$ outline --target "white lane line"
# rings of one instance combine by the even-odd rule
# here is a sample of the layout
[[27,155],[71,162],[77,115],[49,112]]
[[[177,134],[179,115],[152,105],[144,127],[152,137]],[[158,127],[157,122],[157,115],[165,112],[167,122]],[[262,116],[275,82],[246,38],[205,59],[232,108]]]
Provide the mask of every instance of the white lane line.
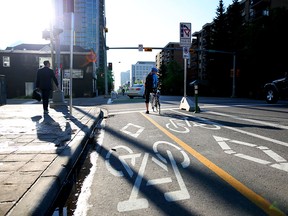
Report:
[[253,133],[245,131],[235,128],[227,126],[222,125],[224,126],[221,127],[227,128],[227,129],[236,131],[240,133],[248,135],[264,140],[277,144],[288,147],[288,143],[274,139],[260,135]]
[[275,124],[268,122],[257,120],[249,119],[231,115],[217,112],[211,111],[210,111],[205,112],[208,113],[216,115],[228,117],[239,120],[255,123],[264,125],[273,127],[283,129],[288,129],[288,126],[277,124]]
[[[251,136],[264,140],[277,144],[288,147],[288,143],[274,139],[260,135],[253,133],[249,132],[239,129],[223,125],[223,124],[218,123],[216,124],[224,128],[231,130],[247,135]],[[200,119],[194,115],[189,114],[174,110],[171,111],[178,113],[188,116],[198,119]],[[241,120],[245,121],[244,117],[243,119],[242,117]],[[285,127],[287,126],[277,125],[280,126]],[[265,122],[268,124],[270,123]],[[261,124],[260,121],[259,124]],[[211,113],[213,113],[212,111]],[[265,123],[264,121],[263,123]]]
[[266,154],[277,162],[279,163],[283,162],[287,162],[286,159],[285,159],[273,151],[271,150],[263,150],[264,154],[265,152]]
[[280,170],[284,170],[284,171],[288,172],[288,163],[282,163],[278,164],[275,164],[271,165],[271,167],[276,168]]
[[231,149],[226,143],[226,142],[221,141],[219,142],[218,143],[223,150],[231,150]]
[[[144,109],[142,108],[136,108],[134,109],[121,109],[121,111],[117,110],[111,110],[109,111],[109,115],[127,114],[136,113],[142,112],[144,113],[146,111],[144,107]],[[165,108],[161,106],[161,111],[167,110],[180,109],[177,107],[178,108],[174,107],[165,107]]]
[[[89,173],[85,178],[83,184],[81,188],[81,191],[78,197],[76,208],[73,215],[76,216],[86,216],[88,211],[91,206],[89,202],[88,202],[91,195],[91,190],[94,177],[96,171],[99,166],[98,164],[99,154],[97,151],[101,148],[102,148],[103,140],[104,140],[105,130],[101,129],[98,136],[97,140],[97,144],[96,151],[94,150],[90,155],[90,162],[92,165]],[[105,118],[101,123],[101,128],[105,128]]]
[[245,142],[235,140],[231,140],[232,143],[234,143],[247,146],[252,147],[256,147],[257,145]]
[[247,155],[241,154],[242,153],[238,153],[233,155],[235,155],[235,156],[248,160],[261,164],[265,164],[264,165],[271,163],[271,162],[257,158]]

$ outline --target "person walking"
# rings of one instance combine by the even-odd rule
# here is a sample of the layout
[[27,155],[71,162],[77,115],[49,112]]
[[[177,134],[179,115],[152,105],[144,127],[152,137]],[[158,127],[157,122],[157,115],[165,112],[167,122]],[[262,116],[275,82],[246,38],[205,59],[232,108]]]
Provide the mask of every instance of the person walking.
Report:
[[50,69],[50,62],[46,60],[46,61],[43,62],[45,67],[38,69],[37,73],[36,82],[36,88],[41,90],[43,107],[44,114],[47,114],[48,112],[48,107],[50,94],[53,88],[52,87],[52,79],[57,87],[58,89],[58,81],[52,69]]
[[155,92],[157,91],[158,83],[158,79],[157,75],[158,69],[156,67],[152,67],[150,72],[147,76],[145,82],[145,100],[146,110],[146,114],[149,114],[149,107],[150,93]]

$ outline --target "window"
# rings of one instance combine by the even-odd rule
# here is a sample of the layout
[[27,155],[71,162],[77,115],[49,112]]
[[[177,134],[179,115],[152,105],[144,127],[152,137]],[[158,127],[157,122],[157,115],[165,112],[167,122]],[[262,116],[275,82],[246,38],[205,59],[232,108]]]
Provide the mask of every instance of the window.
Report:
[[3,67],[10,67],[10,57],[8,56],[3,56]]

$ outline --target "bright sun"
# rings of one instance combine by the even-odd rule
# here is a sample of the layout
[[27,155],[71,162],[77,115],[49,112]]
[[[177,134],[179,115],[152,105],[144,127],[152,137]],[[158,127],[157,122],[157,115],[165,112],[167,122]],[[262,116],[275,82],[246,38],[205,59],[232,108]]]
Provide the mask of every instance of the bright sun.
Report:
[[0,13],[1,27],[0,31],[1,39],[0,50],[1,48],[5,49],[6,47],[1,46],[9,46],[15,43],[23,42],[24,43],[47,43],[42,38],[42,30],[49,28],[50,20],[53,15],[51,11],[51,0],[24,0],[26,1],[12,0],[6,1],[0,0],[2,7],[1,5]]

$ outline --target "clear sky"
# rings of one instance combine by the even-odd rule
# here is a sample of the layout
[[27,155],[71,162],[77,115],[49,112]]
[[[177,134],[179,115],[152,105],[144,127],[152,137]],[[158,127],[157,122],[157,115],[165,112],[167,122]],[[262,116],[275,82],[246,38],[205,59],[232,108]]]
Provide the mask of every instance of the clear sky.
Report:
[[[144,47],[163,47],[170,42],[180,42],[179,26],[181,22],[191,23],[192,27],[192,33],[201,30],[203,25],[212,22],[216,15],[216,10],[219,5],[219,0],[120,0],[106,0],[106,12],[108,32],[107,35],[107,46],[112,47],[138,47],[139,44],[143,44]],[[113,63],[113,70],[116,82],[115,88],[117,89],[120,83],[119,76],[122,71],[131,70],[131,64],[134,64],[138,61],[155,61],[155,55],[161,50],[154,50],[151,52],[140,52],[137,50],[111,50],[107,51],[108,61]],[[232,4],[232,0],[223,0],[225,8]]]
[[[202,26],[213,21],[216,15],[216,10],[219,4],[219,0],[120,0],[106,0],[106,19],[108,31],[107,36],[107,47],[138,47],[139,43],[146,47],[163,47],[170,42],[179,42],[179,26],[181,22],[192,23],[192,33],[201,30]],[[4,49],[8,46],[12,46],[22,43],[48,43],[48,41],[42,39],[42,31],[49,27],[49,22],[51,14],[50,0],[0,0],[0,49]],[[140,52],[137,50],[111,50],[107,50],[107,62],[112,62],[116,83],[116,90],[120,83],[120,72],[131,70],[131,65],[139,61],[155,61],[155,55],[161,50],[154,50],[151,52]],[[223,0],[225,8],[232,4],[232,0]]]

